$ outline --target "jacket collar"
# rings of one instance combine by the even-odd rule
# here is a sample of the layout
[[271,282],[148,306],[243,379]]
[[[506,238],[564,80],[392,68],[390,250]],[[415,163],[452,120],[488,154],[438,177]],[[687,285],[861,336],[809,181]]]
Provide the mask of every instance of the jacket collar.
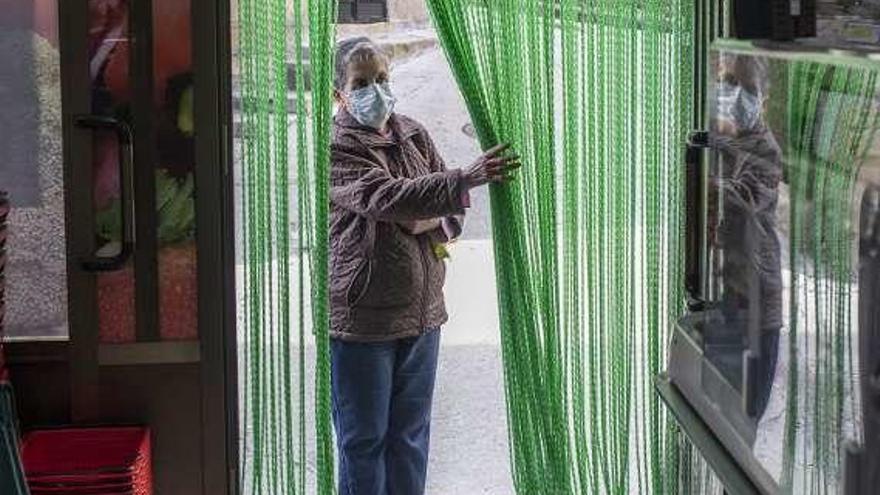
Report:
[[389,125],[392,132],[390,136],[384,136],[375,129],[361,124],[344,108],[340,108],[337,113],[334,119],[335,125],[345,129],[352,134],[365,145],[369,147],[379,147],[394,146],[419,133],[419,129],[411,119],[401,117],[393,112],[389,119]]

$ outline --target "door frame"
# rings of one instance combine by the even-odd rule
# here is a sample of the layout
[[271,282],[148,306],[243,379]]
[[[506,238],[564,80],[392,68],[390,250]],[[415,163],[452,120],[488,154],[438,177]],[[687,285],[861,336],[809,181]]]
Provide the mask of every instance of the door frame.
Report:
[[73,116],[91,114],[91,79],[89,75],[88,36],[88,10],[85,3],[57,1],[62,111],[63,164],[65,191],[65,222],[67,249],[68,333],[68,363],[70,374],[70,422],[93,422],[98,420],[99,382],[98,347],[99,343],[97,293],[96,277],[82,269],[80,262],[93,254],[95,225],[92,207],[93,187],[92,178],[93,148],[91,138],[91,131],[76,127]]
[[198,270],[198,303],[202,380],[202,421],[203,489],[206,494],[234,495],[238,493],[239,437],[236,318],[234,176],[233,170],[231,6],[229,1],[192,0],[193,11],[199,14],[192,16],[194,84],[194,114],[201,117],[195,119],[196,195]]

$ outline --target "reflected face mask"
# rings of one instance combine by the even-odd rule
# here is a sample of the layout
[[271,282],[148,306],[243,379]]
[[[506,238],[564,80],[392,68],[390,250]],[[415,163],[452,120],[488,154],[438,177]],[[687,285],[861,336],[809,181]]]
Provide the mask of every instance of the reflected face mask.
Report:
[[718,117],[722,119],[726,119],[734,122],[741,132],[754,129],[758,124],[761,112],[761,102],[759,97],[737,85],[733,85],[725,82],[718,86]]
[[380,84],[376,83],[351,91],[348,96],[348,110],[357,121],[365,126],[380,130],[388,120],[394,109],[396,99],[391,92],[390,85],[386,82]]

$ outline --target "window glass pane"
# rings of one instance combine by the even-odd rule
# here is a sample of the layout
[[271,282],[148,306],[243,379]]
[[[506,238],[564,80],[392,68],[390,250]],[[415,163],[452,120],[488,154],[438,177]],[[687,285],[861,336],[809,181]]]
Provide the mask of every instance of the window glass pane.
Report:
[[197,266],[195,212],[195,164],[193,100],[193,78],[191,28],[191,4],[189,0],[153,0],[153,30],[154,104],[157,130],[157,173],[156,177],[159,293],[159,317],[160,335],[163,340],[187,340],[197,338]]
[[[129,2],[125,0],[89,0],[89,73],[91,80],[92,114],[110,116],[131,124],[131,52],[129,14]],[[93,139],[93,199],[95,211],[96,241],[99,256],[112,256],[121,250],[121,214],[118,140],[112,133],[95,131]],[[127,342],[135,340],[135,297],[134,262],[131,258],[121,270],[97,274],[97,294],[99,330],[101,342]]]
[[65,240],[60,69],[57,33],[57,9],[54,1],[38,0],[13,0],[4,2],[0,25],[0,106],[0,177],[0,190],[7,192],[11,209],[7,221],[7,263],[5,267],[5,334],[10,339],[67,338],[67,314],[66,244]]

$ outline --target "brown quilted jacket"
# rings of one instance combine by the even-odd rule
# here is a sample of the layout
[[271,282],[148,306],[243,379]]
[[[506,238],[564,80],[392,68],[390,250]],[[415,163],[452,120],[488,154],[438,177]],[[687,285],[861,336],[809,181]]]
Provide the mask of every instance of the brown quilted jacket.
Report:
[[339,111],[334,121],[331,149],[330,282],[331,337],[351,341],[383,341],[415,336],[433,328],[438,328],[447,321],[443,290],[446,264],[434,254],[434,245],[448,240],[440,228],[421,235],[410,235],[399,223],[463,215],[467,194],[465,181],[460,170],[447,170],[425,129],[412,119],[394,113],[389,122],[393,135],[388,137],[361,125],[344,109]]

